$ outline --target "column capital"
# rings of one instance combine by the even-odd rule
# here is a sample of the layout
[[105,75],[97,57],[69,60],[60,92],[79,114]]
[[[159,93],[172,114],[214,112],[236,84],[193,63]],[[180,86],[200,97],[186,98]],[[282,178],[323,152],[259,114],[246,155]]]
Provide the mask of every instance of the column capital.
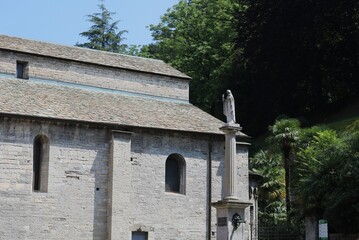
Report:
[[227,123],[225,124],[221,127],[219,129],[225,133],[230,132],[237,132],[243,129],[242,128],[239,124],[231,124]]

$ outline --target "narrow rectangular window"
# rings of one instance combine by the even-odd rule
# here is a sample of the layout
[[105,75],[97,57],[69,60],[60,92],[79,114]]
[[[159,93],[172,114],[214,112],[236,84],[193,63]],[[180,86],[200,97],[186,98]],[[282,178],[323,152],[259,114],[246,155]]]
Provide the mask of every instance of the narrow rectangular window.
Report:
[[132,232],[132,240],[148,240],[148,234],[147,232],[143,232],[135,231],[136,232]]
[[21,61],[17,61],[16,64],[16,77],[22,79],[28,79],[29,77],[28,62]]
[[48,183],[49,161],[49,142],[48,138],[44,135],[39,135],[35,137],[33,145],[33,191],[36,192],[47,192],[48,187]]
[[40,191],[41,172],[41,165],[43,156],[43,152],[42,147],[43,149],[43,144],[41,141],[41,139],[37,139],[34,144],[34,152],[33,171],[33,190],[36,191]]

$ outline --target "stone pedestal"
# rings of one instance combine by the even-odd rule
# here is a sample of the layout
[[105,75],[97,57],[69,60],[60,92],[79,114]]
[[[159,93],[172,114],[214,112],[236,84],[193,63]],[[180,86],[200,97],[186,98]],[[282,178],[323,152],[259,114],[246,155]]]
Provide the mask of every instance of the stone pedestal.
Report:
[[247,239],[248,235],[246,226],[247,222],[245,218],[245,208],[253,204],[239,200],[238,191],[237,170],[238,172],[236,154],[236,133],[241,130],[240,124],[226,124],[220,128],[225,134],[225,168],[224,179],[225,177],[224,186],[224,194],[223,199],[211,205],[217,209],[217,240],[242,240]]
[[[211,204],[216,208],[217,212],[217,240],[242,240],[247,239],[246,236],[248,236],[246,225],[247,221],[245,218],[245,208],[251,205],[251,203],[245,202],[241,202],[237,200],[224,200]],[[234,216],[239,216],[239,222],[237,218],[237,224],[234,224]]]

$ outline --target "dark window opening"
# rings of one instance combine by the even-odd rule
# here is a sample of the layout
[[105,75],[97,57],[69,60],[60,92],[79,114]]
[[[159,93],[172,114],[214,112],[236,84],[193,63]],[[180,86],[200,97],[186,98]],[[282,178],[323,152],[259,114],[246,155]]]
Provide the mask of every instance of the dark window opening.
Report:
[[181,155],[177,154],[172,154],[167,158],[166,162],[165,171],[165,191],[167,192],[171,192],[185,194],[185,161],[183,157]]
[[27,79],[29,78],[28,69],[28,62],[18,61],[16,63],[16,77],[22,79]]
[[42,135],[38,135],[34,140],[33,149],[33,191],[44,192],[48,191],[47,190],[48,172],[49,158],[48,160],[49,152],[49,146],[47,137]]
[[34,143],[34,161],[33,165],[34,179],[33,187],[34,191],[38,191],[40,190],[41,168],[42,154],[43,156],[42,150],[43,146],[42,148],[43,143],[42,143],[40,138],[37,138]]
[[167,160],[166,165],[166,191],[173,192],[179,192],[180,184],[180,178],[179,165],[177,160]]
[[148,234],[147,232],[143,232],[135,231],[137,232],[132,232],[132,240],[148,240]]

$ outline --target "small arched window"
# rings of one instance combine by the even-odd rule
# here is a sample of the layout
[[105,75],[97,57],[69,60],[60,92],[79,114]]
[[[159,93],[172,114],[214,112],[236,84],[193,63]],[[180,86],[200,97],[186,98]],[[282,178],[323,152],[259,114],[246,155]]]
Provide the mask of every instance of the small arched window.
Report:
[[169,155],[166,161],[165,180],[165,191],[168,192],[172,192],[176,193],[185,194],[185,182],[186,166],[184,158],[179,154],[172,154],[170,155]]
[[39,135],[34,138],[33,149],[33,191],[40,192],[47,192],[48,188],[48,183],[49,161],[49,142],[48,138],[44,135]]

